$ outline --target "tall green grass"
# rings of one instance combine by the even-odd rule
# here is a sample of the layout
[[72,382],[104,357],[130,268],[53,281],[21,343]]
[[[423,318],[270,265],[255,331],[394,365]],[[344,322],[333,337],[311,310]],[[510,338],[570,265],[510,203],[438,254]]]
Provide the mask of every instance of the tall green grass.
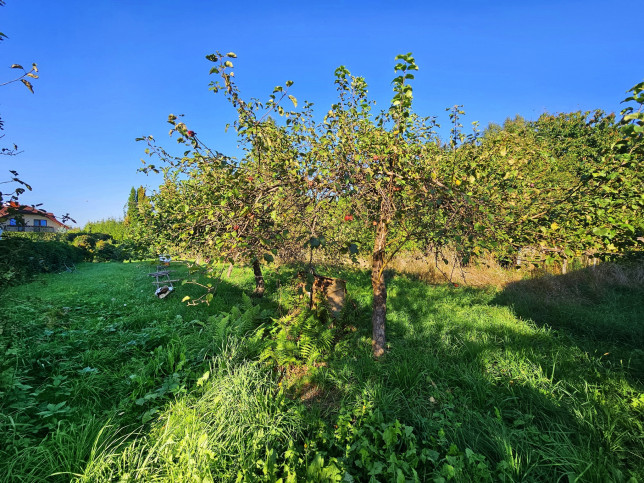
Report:
[[288,286],[294,271],[284,267],[267,274],[269,289],[260,307],[242,295],[253,290],[252,272],[236,268],[231,280],[223,279],[210,306],[187,307],[179,302],[184,295],[199,296],[198,286],[184,285],[164,301],[154,298],[146,264],[87,264],[72,274],[44,276],[34,283],[10,289],[0,302],[3,318],[2,348],[0,474],[5,481],[296,481],[640,481],[644,475],[644,376],[641,369],[644,289],[636,271],[612,276],[581,273],[561,279],[520,282],[503,290],[429,286],[410,277],[389,274],[388,354],[377,362],[370,355],[370,297],[368,273],[328,268],[328,273],[346,278],[349,295],[342,319],[329,325],[319,313],[320,328],[314,330],[310,313],[292,314],[299,297]]

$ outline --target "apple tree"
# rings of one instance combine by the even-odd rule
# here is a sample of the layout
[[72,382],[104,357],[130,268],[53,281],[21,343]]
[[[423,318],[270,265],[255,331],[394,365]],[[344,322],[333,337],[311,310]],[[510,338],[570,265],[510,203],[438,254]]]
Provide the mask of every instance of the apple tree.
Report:
[[622,144],[623,130],[615,121],[615,116],[596,111],[554,115],[544,114],[534,123],[519,119],[506,121],[503,127],[490,128],[475,142],[463,145],[459,151],[459,175],[472,181],[472,193],[490,209],[491,221],[487,228],[495,233],[480,233],[492,242],[489,249],[501,256],[514,256],[523,247],[532,247],[539,251],[548,263],[559,261],[565,267],[568,258],[583,255],[623,253],[637,238],[638,228],[639,192],[635,157],[630,164],[618,159],[616,148]]
[[443,246],[449,244],[458,250],[469,249],[478,242],[473,237],[475,222],[481,215],[460,180],[450,176],[454,150],[441,145],[434,131],[435,119],[420,117],[411,110],[413,93],[409,80],[413,80],[417,66],[411,54],[396,56],[394,95],[389,109],[374,115],[371,110],[374,103],[367,98],[367,84],[363,78],[352,76],[344,66],[336,70],[336,84],[339,97],[318,128],[320,133],[314,149],[320,164],[319,170],[330,195],[344,202],[336,204],[343,210],[335,215],[367,226],[373,233],[371,255],[371,280],[373,293],[372,324],[373,356],[380,357],[386,352],[386,326],[387,292],[385,271],[395,254],[413,242],[418,246]]
[[[211,84],[211,90],[223,93],[237,111],[238,116],[234,126],[245,153],[242,159],[235,159],[207,147],[199,137],[175,116],[171,115],[168,120],[172,127],[170,135],[178,134],[177,141],[189,148],[180,156],[173,156],[157,145],[152,137],[142,138],[149,143],[147,154],[161,158],[165,182],[153,198],[154,210],[150,221],[154,233],[164,233],[170,244],[181,250],[196,253],[231,262],[248,261],[252,264],[256,282],[256,295],[261,296],[264,291],[264,281],[261,268],[261,262],[272,262],[279,249],[288,249],[305,227],[315,224],[315,213],[308,208],[317,199],[311,195],[315,182],[304,178],[302,162],[294,148],[302,137],[274,123],[271,114],[278,117],[287,114],[280,102],[286,98],[296,106],[297,100],[285,92],[292,83],[276,87],[266,104],[257,100],[243,101],[235,84],[232,60],[236,57],[234,53],[223,55],[218,53],[206,57],[216,65],[210,71],[219,78]],[[293,113],[296,124],[301,127],[306,121],[307,109],[302,113]],[[145,170],[160,170],[154,164],[146,164]],[[307,221],[303,223],[292,223],[295,219]]]

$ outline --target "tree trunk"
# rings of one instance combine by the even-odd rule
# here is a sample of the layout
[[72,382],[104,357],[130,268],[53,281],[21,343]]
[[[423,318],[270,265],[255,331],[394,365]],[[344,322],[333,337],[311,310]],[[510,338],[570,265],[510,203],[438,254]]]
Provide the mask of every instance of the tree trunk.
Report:
[[376,230],[376,234],[372,259],[372,269],[371,276],[373,295],[372,330],[372,350],[374,358],[379,358],[384,354],[386,346],[386,332],[385,334],[387,292],[384,275],[385,251],[388,228],[386,222],[381,219],[378,223]]
[[[226,276],[228,278],[230,278],[234,264],[231,261],[229,264],[228,270]],[[260,275],[261,273],[261,268],[260,270]]]
[[261,269],[261,266],[258,259],[253,259],[253,269],[255,278],[255,282],[256,286],[254,293],[253,291],[253,296],[258,297],[263,297],[265,289],[265,284],[263,276]]

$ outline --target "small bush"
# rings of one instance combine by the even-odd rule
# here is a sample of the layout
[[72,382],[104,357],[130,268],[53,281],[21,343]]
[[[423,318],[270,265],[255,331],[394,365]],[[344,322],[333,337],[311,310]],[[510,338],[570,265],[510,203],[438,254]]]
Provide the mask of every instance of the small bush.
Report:
[[139,260],[153,256],[148,247],[144,247],[130,240],[117,241],[110,235],[102,233],[89,233],[77,232],[67,234],[67,240],[74,246],[81,248],[85,251],[85,260],[90,261],[97,261],[101,262],[110,261]]

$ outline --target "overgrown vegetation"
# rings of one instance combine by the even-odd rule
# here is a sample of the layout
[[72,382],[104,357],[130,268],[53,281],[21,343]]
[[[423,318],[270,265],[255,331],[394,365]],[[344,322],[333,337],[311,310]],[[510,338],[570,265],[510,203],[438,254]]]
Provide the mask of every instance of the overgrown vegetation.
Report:
[[282,259],[296,259],[305,246],[311,274],[314,250],[336,260],[369,253],[373,294],[372,321],[373,356],[377,358],[386,353],[387,288],[384,275],[396,254],[412,249],[433,254],[447,266],[446,252],[456,253],[455,262],[462,266],[491,255],[511,266],[529,250],[537,260],[564,267],[583,256],[605,259],[628,257],[641,259],[644,236],[644,174],[640,168],[644,151],[644,81],[632,87],[620,117],[599,111],[540,116],[537,121],[509,120],[502,126],[491,125],[481,134],[475,121],[472,132],[464,132],[462,105],[449,108],[449,139],[440,139],[437,118],[414,113],[412,84],[418,67],[412,53],[395,56],[392,102],[378,113],[368,94],[367,81],[340,65],[335,72],[336,102],[321,116],[308,101],[301,104],[291,93],[292,80],[274,88],[266,101],[243,98],[235,78],[236,53],[215,53],[206,57],[212,64],[210,90],[224,96],[236,112],[235,128],[244,156],[238,160],[207,146],[177,115],[169,115],[170,133],[185,150],[181,155],[172,155],[151,136],[138,139],[147,142],[146,153],[153,159],[142,170],[164,173],[164,182],[153,197],[139,235],[158,250],[205,257],[213,262],[253,263],[258,295],[264,294],[262,261],[271,262],[278,253]]
[[114,241],[120,242],[128,238],[127,228],[122,220],[118,220],[114,218],[108,218],[100,220],[87,222],[80,232],[83,233],[96,233],[109,235]]
[[[285,267],[267,273],[267,298],[253,302],[247,295],[255,286],[252,270],[235,268],[230,279],[223,279],[209,305],[185,306],[180,298],[199,295],[198,285],[183,285],[168,299],[155,299],[148,274],[155,265],[131,264],[81,264],[76,272],[45,275],[32,283],[8,289],[0,302],[2,313],[0,391],[0,473],[4,481],[248,481],[446,481],[635,481],[644,477],[644,356],[640,343],[644,337],[644,285],[640,270],[607,265],[563,276],[524,282],[501,291],[448,285],[429,286],[408,276],[389,273],[388,354],[374,363],[370,340],[370,280],[367,272],[341,270],[350,295],[340,320],[331,321],[325,313],[303,311],[291,282],[297,270]],[[181,277],[188,278],[187,268],[174,264]]]
[[[267,102],[243,99],[234,81],[233,53],[210,55],[213,92],[222,92],[237,112],[236,130],[246,155],[237,160],[208,147],[176,116],[170,115],[171,132],[188,150],[175,158],[147,136],[147,153],[160,159],[161,167],[148,163],[144,170],[163,171],[164,183],[149,199],[143,187],[130,190],[125,221],[107,220],[88,225],[88,231],[40,238],[12,236],[0,242],[0,287],[5,288],[0,304],[0,476],[7,481],[616,481],[633,482],[644,478],[644,284],[641,265],[643,235],[644,82],[635,86],[619,119],[600,111],[542,116],[532,123],[519,118],[464,134],[461,105],[448,109],[451,128],[447,142],[438,137],[436,120],[412,112],[415,61],[411,53],[397,56],[391,106],[374,115],[365,80],[340,67],[335,71],[338,100],[320,121],[309,102],[302,105],[288,92],[293,82],[275,88]],[[174,265],[176,276],[190,281],[162,300],[155,298],[148,273],[157,263],[82,264],[74,271],[67,262],[142,259],[150,250],[200,258],[206,267]],[[533,278],[502,274],[505,287],[459,287],[452,274],[477,271],[488,261],[534,268],[558,262],[562,275],[539,273]],[[314,265],[323,262],[327,274],[341,278],[343,312],[322,303],[311,309],[318,280]],[[434,268],[393,270],[406,257],[417,257],[422,266],[431,255]],[[370,254],[369,271],[342,268],[341,259],[358,263],[365,252]],[[593,260],[593,267],[574,267],[582,258]],[[32,283],[6,288],[37,276]],[[596,264],[614,258],[622,264]],[[429,286],[439,278],[451,283]]]
[[53,237],[39,239],[27,236],[9,236],[5,234],[0,241],[0,290],[9,285],[15,285],[25,282],[35,275],[40,273],[57,272],[70,269],[77,263],[85,259],[83,250]]

